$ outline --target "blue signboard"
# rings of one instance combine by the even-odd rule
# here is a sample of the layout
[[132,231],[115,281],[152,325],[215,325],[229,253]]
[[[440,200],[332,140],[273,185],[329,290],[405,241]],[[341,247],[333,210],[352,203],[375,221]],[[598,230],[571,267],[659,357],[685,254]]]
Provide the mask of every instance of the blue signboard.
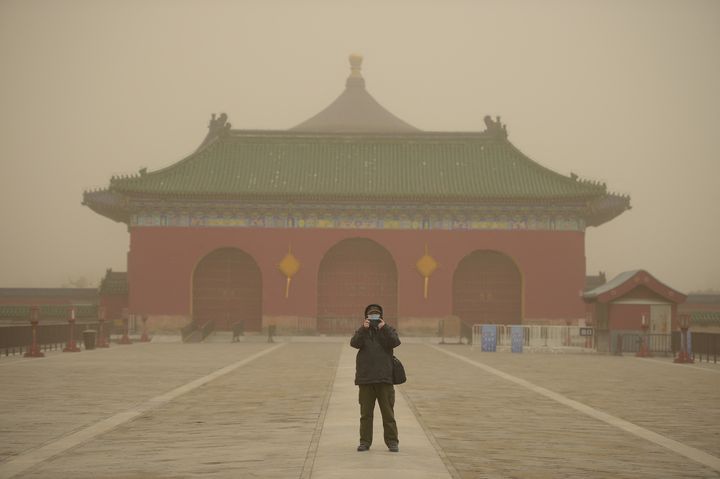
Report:
[[497,325],[482,325],[481,335],[482,337],[482,351],[492,352],[496,352],[497,336]]
[[511,326],[511,351],[514,353],[523,353],[524,335],[524,328],[521,326]]

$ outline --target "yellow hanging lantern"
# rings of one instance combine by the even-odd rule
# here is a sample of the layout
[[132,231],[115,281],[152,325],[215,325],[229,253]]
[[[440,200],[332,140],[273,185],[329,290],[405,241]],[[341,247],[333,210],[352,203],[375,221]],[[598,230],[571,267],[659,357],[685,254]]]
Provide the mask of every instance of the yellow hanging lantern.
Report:
[[426,243],[425,246],[425,253],[416,263],[416,267],[419,272],[424,278],[424,298],[427,299],[428,297],[428,291],[429,279],[433,272],[437,269],[438,265],[437,261],[433,257],[428,254],[428,248]]
[[285,298],[288,298],[289,294],[289,290],[292,277],[297,273],[300,267],[300,264],[296,257],[292,254],[290,244],[289,247],[288,252],[280,262],[278,266],[280,271],[286,276],[286,283]]

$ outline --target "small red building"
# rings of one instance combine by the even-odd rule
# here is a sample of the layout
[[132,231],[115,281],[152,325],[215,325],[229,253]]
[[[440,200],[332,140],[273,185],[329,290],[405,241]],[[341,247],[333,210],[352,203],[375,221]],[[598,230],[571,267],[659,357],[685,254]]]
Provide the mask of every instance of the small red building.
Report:
[[221,330],[242,319],[248,332],[270,324],[289,329],[346,332],[354,329],[366,303],[383,303],[388,320],[406,332],[436,332],[439,320],[457,316],[466,323],[573,323],[586,315],[581,296],[585,279],[585,229],[608,221],[629,208],[629,197],[609,193],[605,185],[558,174],[532,161],[509,142],[506,127],[497,119],[486,117],[484,132],[422,132],[387,111],[367,91],[360,71],[361,57],[353,55],[345,90],[330,106],[296,127],[280,131],[233,130],[225,114],[211,119],[207,136],[195,152],[167,168],[125,177],[113,177],[108,188],[84,193],[84,204],[100,214],[129,226],[128,276],[130,313],[148,315],[151,327],[184,325],[192,319],[201,324],[211,321]]
[[613,333],[617,334],[637,332],[641,333],[646,325],[648,334],[659,335],[669,335],[678,328],[677,319],[677,305],[687,300],[685,295],[667,286],[644,270],[634,270],[621,273],[610,281],[583,294],[583,299],[590,304],[591,323],[595,326],[597,333],[596,343],[598,351],[607,352],[611,350]]

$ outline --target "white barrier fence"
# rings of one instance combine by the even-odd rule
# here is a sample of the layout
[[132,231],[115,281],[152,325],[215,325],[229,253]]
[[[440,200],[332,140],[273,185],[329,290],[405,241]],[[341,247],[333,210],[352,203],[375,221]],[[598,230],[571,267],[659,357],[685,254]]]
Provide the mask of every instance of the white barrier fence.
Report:
[[[587,332],[588,328],[577,326],[561,326],[525,325],[492,325],[497,327],[497,346],[509,348],[512,343],[511,334],[511,330],[514,326],[523,328],[523,346],[527,348],[549,349],[570,348],[585,348],[590,349],[594,348],[594,336],[589,336],[581,335],[581,329]],[[474,324],[472,332],[472,344],[475,346],[480,346],[482,341],[482,324]]]

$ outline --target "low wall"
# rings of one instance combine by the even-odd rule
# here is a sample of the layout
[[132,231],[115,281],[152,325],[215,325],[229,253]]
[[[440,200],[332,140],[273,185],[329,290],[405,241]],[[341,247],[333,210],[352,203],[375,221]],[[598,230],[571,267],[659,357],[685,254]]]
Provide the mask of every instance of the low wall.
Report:
[[[398,332],[402,335],[425,337],[431,337],[460,338],[462,326],[461,319],[456,316],[444,316],[442,317],[400,317],[397,321]],[[263,315],[262,320],[262,330],[266,331],[268,327],[272,325],[276,327],[276,334],[283,335],[318,335],[318,318],[292,315]],[[147,327],[149,333],[160,333],[177,332],[190,323],[190,317],[183,315],[148,315]],[[569,323],[563,320],[527,319],[522,323],[529,325],[566,325]],[[338,334],[351,334],[354,324],[351,329],[348,325],[347,331]],[[142,325],[138,318],[137,322],[137,331],[141,331]],[[572,323],[577,325],[577,320]],[[357,327],[361,326],[358,321]]]
[[555,326],[585,326],[586,321],[585,318],[568,319],[556,318],[525,318],[522,322],[523,325]]
[[262,329],[266,330],[268,326],[273,325],[276,327],[276,334],[282,335],[285,334],[312,335],[317,334],[317,319],[312,317],[307,317],[287,315],[282,315],[280,316],[263,316],[262,321]]
[[[180,332],[179,331],[190,323],[190,317],[183,315],[148,315],[147,324],[149,334],[156,333]],[[138,318],[136,326],[139,332],[141,331],[142,323]]]

